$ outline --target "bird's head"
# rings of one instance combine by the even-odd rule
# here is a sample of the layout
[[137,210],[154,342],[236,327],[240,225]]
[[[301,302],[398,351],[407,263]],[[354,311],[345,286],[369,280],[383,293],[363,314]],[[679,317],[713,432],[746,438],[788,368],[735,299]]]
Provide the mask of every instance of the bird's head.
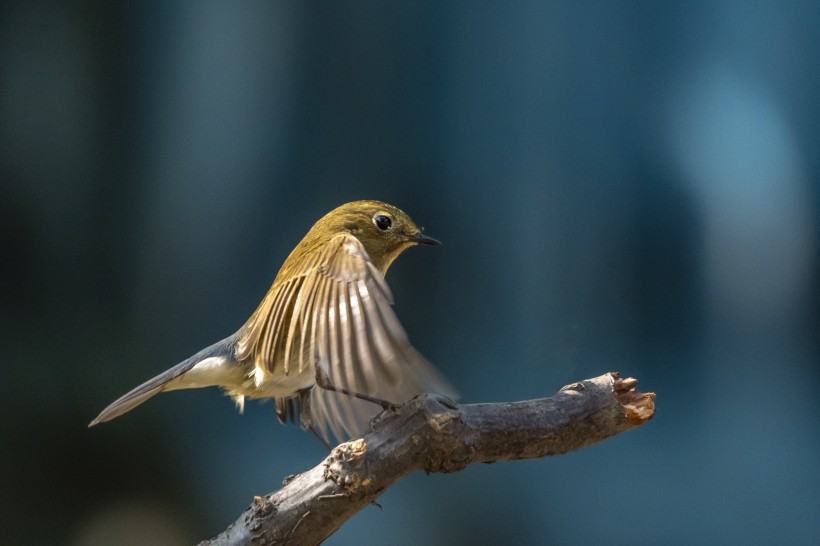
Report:
[[355,201],[343,205],[330,212],[317,222],[311,230],[320,238],[326,240],[335,235],[346,232],[357,238],[363,245],[373,263],[383,275],[395,258],[408,248],[417,244],[440,245],[439,241],[425,235],[406,213],[391,205],[377,201]]

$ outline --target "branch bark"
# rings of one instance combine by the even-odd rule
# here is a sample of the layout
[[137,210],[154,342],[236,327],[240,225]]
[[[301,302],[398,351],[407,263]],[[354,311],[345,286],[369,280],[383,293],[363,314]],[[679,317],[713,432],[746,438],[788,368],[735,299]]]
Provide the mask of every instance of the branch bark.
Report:
[[223,546],[238,545],[318,544],[334,532],[349,518],[372,502],[393,483],[414,470],[422,469],[426,472],[457,472],[472,463],[541,458],[564,453],[590,445],[640,425],[653,417],[655,394],[635,391],[637,380],[620,378],[618,373],[613,372],[563,387],[556,395],[544,399],[507,403],[458,405],[448,398],[425,394],[417,397],[392,412],[383,413],[364,437],[341,444],[319,465],[299,475],[288,478],[281,489],[263,497],[256,497],[250,507],[220,535],[199,545]]

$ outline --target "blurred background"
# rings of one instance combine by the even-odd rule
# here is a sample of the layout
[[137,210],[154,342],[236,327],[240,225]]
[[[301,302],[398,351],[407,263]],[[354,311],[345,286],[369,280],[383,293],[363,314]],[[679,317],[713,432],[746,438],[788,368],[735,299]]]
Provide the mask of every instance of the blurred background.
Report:
[[410,475],[344,526],[327,544],[717,544],[816,543],[820,538],[820,401],[820,263],[820,71],[820,2],[767,2],[298,2],[17,2],[0,6],[0,330],[5,351],[0,365],[0,523],[6,544],[191,544],[220,532],[258,495],[277,489],[285,476],[314,466],[327,454],[317,440],[295,427],[279,426],[270,404],[250,403],[242,416],[216,388],[162,395],[116,421],[88,430],[86,424],[119,395],[238,328],[255,309],[287,254],[317,218],[343,202],[369,197],[398,205],[445,245],[406,252],[388,274],[399,315],[416,347],[449,376],[467,402],[507,401],[547,396],[568,383],[616,369],[658,394],[656,418],[643,427],[573,454],[545,460],[473,466],[456,475]]

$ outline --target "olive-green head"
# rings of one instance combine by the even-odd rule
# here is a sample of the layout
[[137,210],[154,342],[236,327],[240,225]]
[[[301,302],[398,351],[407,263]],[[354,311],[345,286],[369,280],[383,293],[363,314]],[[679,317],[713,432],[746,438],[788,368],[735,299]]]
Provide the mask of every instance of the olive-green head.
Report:
[[300,244],[303,252],[309,252],[340,233],[349,233],[358,239],[363,245],[375,267],[384,275],[394,259],[406,249],[417,244],[426,244],[439,245],[439,241],[423,234],[408,215],[394,206],[378,201],[364,200],[347,203],[333,210],[320,219],[311,229]]

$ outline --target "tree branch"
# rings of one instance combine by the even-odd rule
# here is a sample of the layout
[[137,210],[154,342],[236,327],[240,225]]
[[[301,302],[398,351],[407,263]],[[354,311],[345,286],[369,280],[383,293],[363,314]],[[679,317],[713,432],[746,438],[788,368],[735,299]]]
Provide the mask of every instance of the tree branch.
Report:
[[564,453],[593,444],[642,424],[653,417],[655,394],[635,391],[637,380],[621,378],[614,372],[566,386],[550,398],[509,403],[458,405],[446,398],[433,395],[420,395],[392,412],[383,413],[364,437],[338,445],[321,464],[299,475],[288,478],[281,489],[264,497],[256,497],[250,507],[220,535],[199,545],[225,546],[232,545],[317,544],[333,533],[349,518],[372,502],[393,483],[414,470],[422,469],[426,472],[457,472],[471,463],[540,458]]

